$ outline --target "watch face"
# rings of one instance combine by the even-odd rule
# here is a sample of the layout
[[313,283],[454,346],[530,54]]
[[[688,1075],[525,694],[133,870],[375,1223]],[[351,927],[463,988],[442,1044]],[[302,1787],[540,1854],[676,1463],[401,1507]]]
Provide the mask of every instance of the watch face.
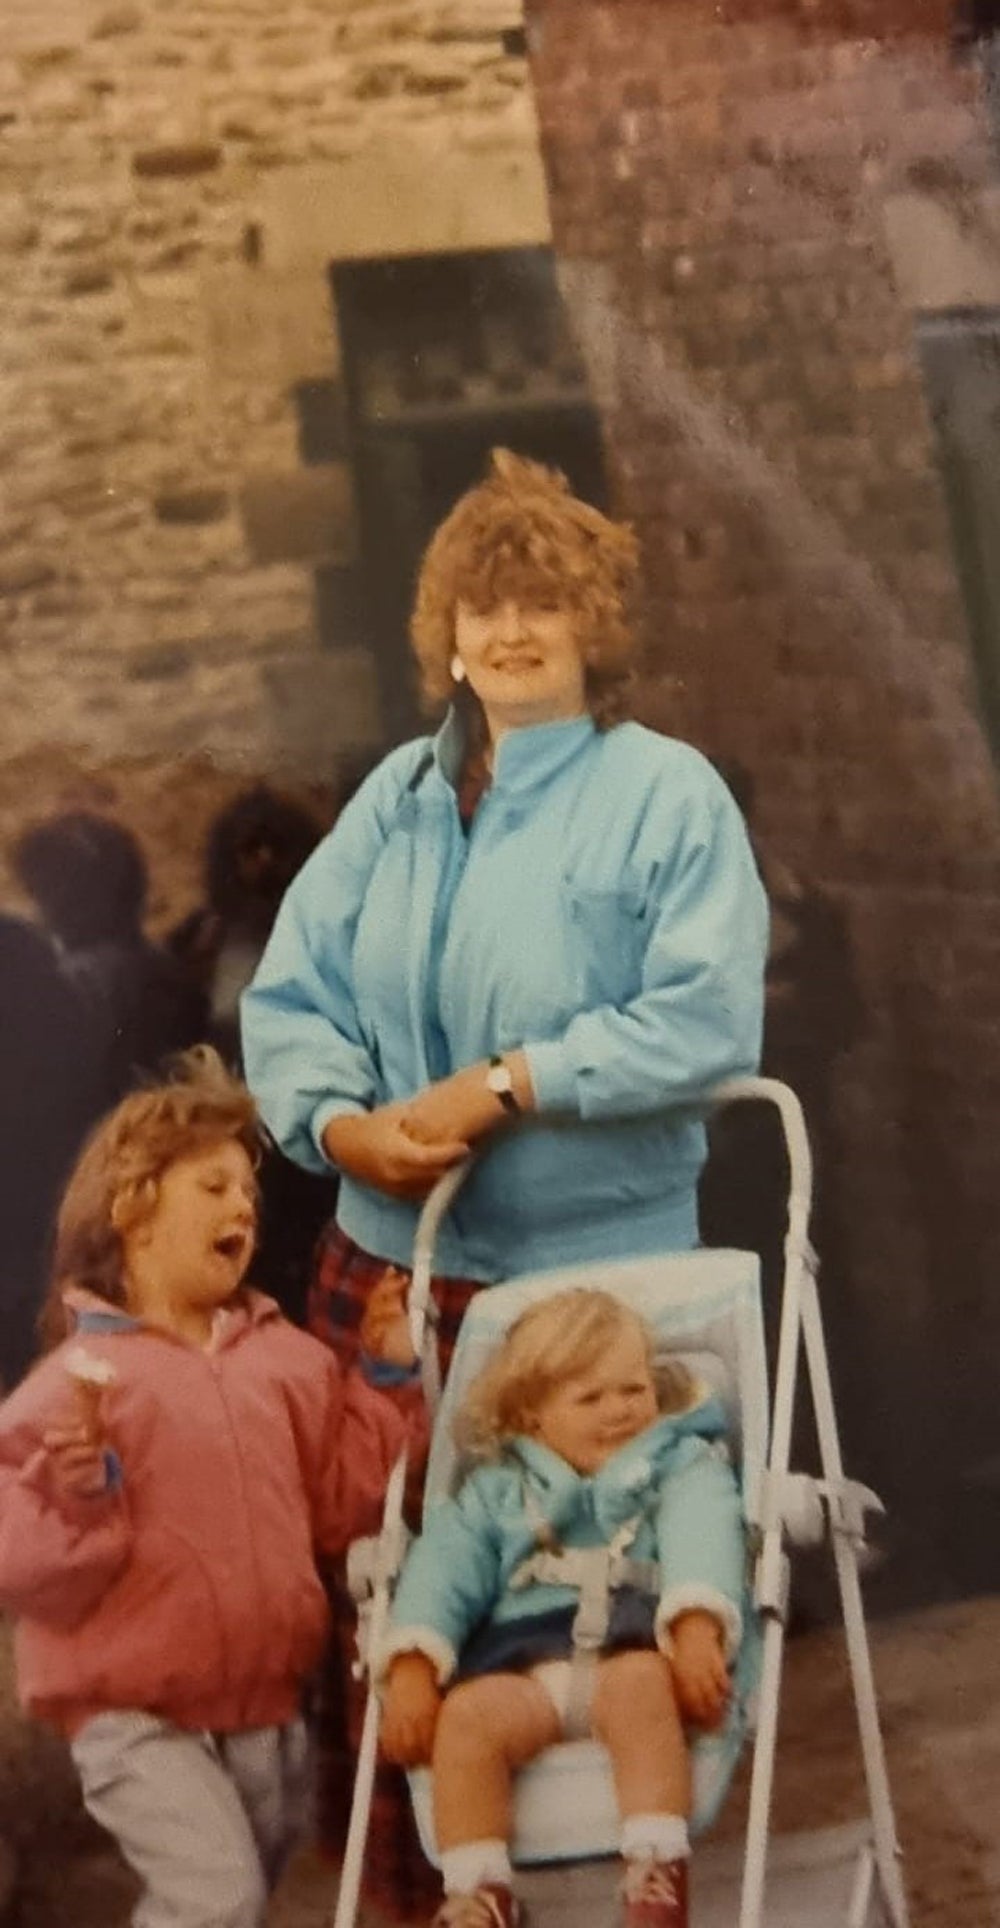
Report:
[[498,1095],[510,1092],[512,1087],[512,1077],[509,1068],[505,1065],[491,1066],[487,1073],[486,1082],[489,1089]]

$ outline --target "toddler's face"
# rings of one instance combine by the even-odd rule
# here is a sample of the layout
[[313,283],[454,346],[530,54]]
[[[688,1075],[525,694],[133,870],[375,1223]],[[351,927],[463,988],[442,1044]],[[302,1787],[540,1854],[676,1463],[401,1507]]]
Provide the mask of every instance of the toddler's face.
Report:
[[155,1281],[157,1297],[191,1307],[214,1307],[226,1303],[236,1292],[245,1274],[254,1249],[257,1220],[257,1188],[252,1163],[244,1147],[237,1141],[226,1141],[175,1161],[161,1176],[153,1208],[123,1237],[126,1274],[133,1280],[146,1278]]
[[538,1405],[533,1432],[580,1473],[591,1476],[621,1447],[655,1421],[658,1415],[657,1401],[643,1334],[639,1328],[623,1327],[620,1336],[609,1344],[602,1357],[586,1371],[554,1388]]

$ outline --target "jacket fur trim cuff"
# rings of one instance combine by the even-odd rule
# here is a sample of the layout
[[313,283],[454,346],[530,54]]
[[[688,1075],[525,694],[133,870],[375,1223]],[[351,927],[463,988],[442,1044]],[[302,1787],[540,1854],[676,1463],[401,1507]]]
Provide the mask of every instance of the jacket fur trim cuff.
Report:
[[669,1658],[672,1650],[670,1629],[674,1621],[686,1612],[698,1610],[712,1614],[721,1624],[726,1662],[731,1665],[739,1651],[742,1639],[743,1621],[739,1610],[728,1596],[709,1585],[689,1584],[668,1589],[661,1597],[656,1613],[655,1634],[659,1649]]
[[450,1642],[432,1628],[416,1625],[397,1629],[390,1633],[380,1647],[374,1669],[374,1677],[377,1685],[383,1685],[391,1662],[401,1654],[420,1652],[431,1662],[437,1675],[437,1685],[444,1687],[454,1673],[457,1663],[457,1655]]

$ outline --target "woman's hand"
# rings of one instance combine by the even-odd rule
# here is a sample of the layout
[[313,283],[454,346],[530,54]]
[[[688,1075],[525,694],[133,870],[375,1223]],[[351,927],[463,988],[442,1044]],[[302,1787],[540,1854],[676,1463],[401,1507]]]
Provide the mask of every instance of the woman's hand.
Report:
[[406,1308],[408,1281],[406,1274],[389,1266],[368,1297],[360,1327],[359,1336],[361,1347],[371,1358],[402,1368],[412,1367],[416,1361]]
[[714,1728],[721,1722],[729,1699],[730,1681],[724,1654],[722,1628],[714,1615],[702,1610],[694,1610],[679,1616],[670,1626],[671,1662],[678,1708],[683,1719],[705,1728]]
[[410,1652],[396,1656],[392,1663],[384,1696],[380,1743],[387,1758],[398,1766],[409,1767],[429,1763],[442,1699],[433,1665],[422,1652]]
[[[458,1137],[468,1145],[496,1129],[509,1116],[500,1100],[487,1084],[489,1061],[482,1060],[426,1087],[405,1105],[403,1122],[405,1131],[420,1143],[433,1145]],[[511,1074],[512,1094],[520,1111],[531,1111],[534,1101],[526,1059],[521,1051],[505,1054],[504,1061]]]
[[404,1127],[407,1106],[393,1102],[369,1112],[344,1114],[330,1120],[323,1133],[323,1145],[327,1156],[341,1171],[378,1190],[403,1199],[423,1199],[442,1175],[467,1155],[468,1144],[455,1132],[442,1135],[432,1143],[420,1142]]

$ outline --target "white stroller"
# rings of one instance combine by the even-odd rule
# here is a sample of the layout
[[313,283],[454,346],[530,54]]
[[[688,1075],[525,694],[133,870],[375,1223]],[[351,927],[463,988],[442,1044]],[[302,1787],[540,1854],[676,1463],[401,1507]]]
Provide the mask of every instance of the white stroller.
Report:
[[[600,1287],[626,1299],[652,1326],[663,1349],[675,1351],[718,1391],[729,1411],[754,1562],[753,1587],[760,1636],[745,1645],[726,1728],[693,1743],[694,1835],[710,1825],[727,1791],[748,1727],[756,1727],[746,1840],[740,1857],[699,1845],[694,1860],[693,1928],[879,1928],[908,1928],[908,1917],[859,1583],[867,1511],[881,1508],[875,1494],[844,1477],[808,1227],[811,1196],[811,1160],[801,1109],[792,1091],[774,1080],[749,1078],[730,1081],[707,1096],[712,1107],[743,1099],[769,1099],[780,1113],[789,1158],[790,1189],[775,1393],[770,1418],[757,1257],[741,1252],[711,1249],[521,1278],[475,1296],[465,1316],[443,1396],[426,1315],[436,1232],[467,1171],[461,1166],[441,1180],[425,1205],[416,1234],[410,1316],[435,1422],[425,1501],[428,1510],[453,1487],[458,1472],[450,1422],[469,1382],[524,1305],[570,1284]],[[864,1823],[768,1840],[787,1600],[790,1548],[829,1539],[837,1574],[870,1810]],[[518,1889],[537,1928],[612,1920],[619,1827],[607,1757],[598,1742],[586,1739],[553,1746],[519,1776],[511,1856],[518,1868]],[[352,1548],[351,1579],[360,1607],[362,1661],[381,1641],[402,1547],[403,1457],[391,1475],[381,1536]],[[378,1735],[379,1696],[369,1693],[334,1928],[354,1928],[368,1824]],[[820,1479],[788,1469],[801,1342],[815,1415],[823,1471]],[[411,1775],[414,1806],[425,1852],[436,1865],[428,1772]]]

